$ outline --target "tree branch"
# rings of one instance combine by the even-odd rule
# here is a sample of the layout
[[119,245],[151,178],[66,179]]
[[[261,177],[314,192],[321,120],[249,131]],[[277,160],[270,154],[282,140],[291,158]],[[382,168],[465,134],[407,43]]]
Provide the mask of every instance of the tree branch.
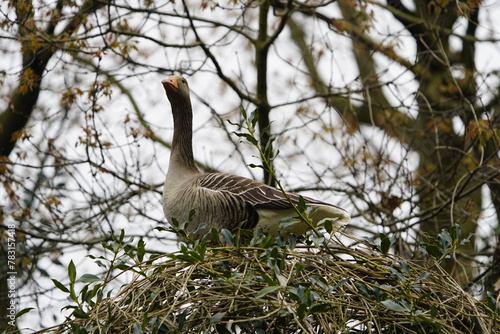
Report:
[[[33,20],[33,10],[30,3],[26,2],[21,6],[16,6],[16,12],[20,23],[19,36],[22,46],[21,48],[23,56],[23,70],[21,71],[19,83],[17,87],[12,94],[8,106],[0,115],[0,156],[9,156],[17,141],[19,132],[25,127],[29,120],[37,102],[40,92],[42,80],[47,64],[58,48],[56,43],[50,44],[47,43],[47,37],[40,37],[35,26]],[[104,1],[87,0],[82,6],[77,14],[68,23],[63,30],[63,33],[71,34],[80,26],[86,16],[109,3]],[[55,28],[50,24],[46,31],[50,32]],[[39,46],[36,42],[39,37],[44,41]]]

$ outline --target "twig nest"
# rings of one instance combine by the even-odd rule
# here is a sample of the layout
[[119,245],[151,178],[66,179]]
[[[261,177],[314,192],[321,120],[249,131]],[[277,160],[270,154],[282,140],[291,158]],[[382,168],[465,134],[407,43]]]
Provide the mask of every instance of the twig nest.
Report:
[[352,249],[339,244],[309,248],[289,249],[286,245],[264,244],[248,247],[220,247],[208,248],[202,243],[191,248],[183,246],[180,251],[138,265],[133,269],[139,274],[114,297],[104,299],[94,307],[84,325],[91,332],[99,327],[100,333],[374,333],[500,333],[500,325],[489,308],[461,289],[452,278],[437,266],[426,268],[393,255],[383,254],[361,244]]

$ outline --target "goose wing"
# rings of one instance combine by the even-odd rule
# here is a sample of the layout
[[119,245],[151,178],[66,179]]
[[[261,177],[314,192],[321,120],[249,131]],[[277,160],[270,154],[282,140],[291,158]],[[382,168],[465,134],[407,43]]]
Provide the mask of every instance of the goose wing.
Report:
[[[299,195],[294,193],[287,193],[290,199],[285,196],[282,191],[258,181],[230,174],[218,173],[209,173],[203,174],[199,181],[201,186],[207,189],[224,193],[229,193],[236,197],[240,200],[251,205],[255,208],[259,208],[273,210],[283,210],[292,208],[290,201],[295,205],[299,205]],[[345,210],[325,202],[320,201],[307,197],[303,196],[306,204],[311,205],[329,206],[344,211]]]
[[[209,173],[202,174],[198,180],[198,186],[203,188],[207,197],[217,197],[220,212],[225,212],[224,217],[230,217],[237,210],[239,219],[230,218],[231,221],[244,221],[243,228],[257,228],[268,235],[278,235],[280,219],[297,216],[295,210],[290,203],[299,204],[299,195],[287,192],[288,198],[279,190],[275,188],[254,180],[229,174]],[[303,197],[306,204],[317,208],[313,218],[314,226],[324,219],[337,218],[337,223],[341,225],[349,222],[350,218],[346,211],[330,204],[307,197]],[[292,233],[299,235],[309,230],[310,226],[303,222],[299,222],[289,226],[283,231],[285,234]],[[210,191],[214,193],[209,195]]]

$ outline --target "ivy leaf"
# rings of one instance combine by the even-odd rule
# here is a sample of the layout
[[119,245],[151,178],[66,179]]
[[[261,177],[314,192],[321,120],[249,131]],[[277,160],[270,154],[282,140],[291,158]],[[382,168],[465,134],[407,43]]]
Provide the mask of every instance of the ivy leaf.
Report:
[[234,246],[234,239],[232,234],[229,230],[225,229],[221,229],[220,233],[221,233],[223,237],[226,244],[229,245]]
[[279,229],[283,229],[287,227],[295,224],[299,222],[298,220],[292,217],[286,217],[288,218],[284,218],[279,221]]
[[68,288],[66,288],[63,284],[58,281],[54,279],[52,279],[53,282],[57,288],[66,293],[69,293],[70,292]]
[[298,208],[300,209],[299,212],[304,212],[306,208],[306,203],[303,197],[301,196],[299,196],[299,203]]
[[15,315],[16,319],[29,312],[34,309],[36,308],[30,307],[29,308],[25,308],[21,310]]
[[244,119],[247,119],[247,115],[246,111],[243,106],[240,106],[240,111]]
[[87,283],[93,283],[101,280],[98,276],[91,274],[83,274],[78,280],[78,282]]
[[412,310],[407,306],[409,305],[404,305],[396,302],[392,300],[386,300],[381,302],[385,307],[394,311],[401,312],[409,312]]
[[259,118],[259,114],[258,109],[255,109],[250,115],[249,120],[252,127],[255,128],[257,124]]
[[415,279],[415,282],[418,282],[422,280],[426,280],[430,275],[430,273],[429,272],[425,272],[423,273],[418,277]]
[[404,260],[400,260],[399,263],[403,272],[407,274],[408,275],[412,274],[411,273],[410,267],[409,267],[408,263]]
[[71,260],[68,267],[68,273],[69,279],[71,283],[74,283],[76,279],[76,268],[74,262]]
[[324,227],[327,232],[327,233],[331,234],[333,229],[333,221],[330,219],[325,219],[323,223]]
[[258,143],[257,139],[252,136],[251,134],[245,133],[233,132],[236,136],[240,137],[244,137],[247,141],[256,146],[258,145]]
[[322,304],[315,305],[310,309],[310,313],[319,313],[326,312],[332,309],[332,306],[326,303],[324,303]]
[[380,249],[381,250],[383,254],[387,254],[392,244],[391,239],[384,233],[379,233],[379,236],[381,240]]
[[424,243],[419,246],[419,250],[423,253],[431,256],[434,258],[438,259],[441,255],[440,249],[435,245],[427,244]]
[[227,312],[220,312],[222,313],[218,313],[214,315],[209,318],[210,323],[214,323],[218,322],[223,318],[226,313]]
[[451,238],[455,241],[459,240],[461,237],[461,229],[460,225],[456,224],[452,226],[451,225],[450,232]]
[[134,323],[132,327],[134,332],[134,334],[142,334],[143,332],[140,324],[136,322],[137,323]]
[[145,254],[145,243],[142,238],[138,241],[137,250],[137,257],[140,262],[142,262]]
[[269,293],[273,292],[281,288],[280,286],[271,286],[264,288],[260,290],[260,291],[256,293],[255,298],[260,298],[268,294]]

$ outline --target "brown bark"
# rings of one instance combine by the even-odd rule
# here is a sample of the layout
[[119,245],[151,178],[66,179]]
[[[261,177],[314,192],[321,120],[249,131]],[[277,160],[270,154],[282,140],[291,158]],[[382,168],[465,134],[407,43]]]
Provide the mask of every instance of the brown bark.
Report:
[[[365,100],[361,106],[352,107],[344,97],[331,96],[326,100],[342,113],[349,127],[355,129],[360,124],[367,124],[379,128],[420,154],[420,165],[415,186],[419,197],[419,208],[421,217],[421,232],[434,236],[454,224],[461,224],[463,237],[475,232],[478,215],[481,210],[481,184],[469,176],[477,166],[466,162],[475,159],[475,153],[466,154],[472,147],[463,137],[454,132],[451,118],[457,113],[467,127],[476,112],[471,98],[477,94],[474,79],[474,36],[478,15],[477,10],[472,13],[461,53],[453,53],[448,44],[449,35],[458,16],[456,3],[447,3],[444,8],[433,7],[424,1],[417,2],[417,10],[413,12],[407,9],[397,0],[389,1],[390,9],[396,19],[405,25],[416,41],[418,50],[418,60],[412,64],[401,59],[389,49],[372,41],[363,27],[369,25],[369,21],[356,4],[348,0],[338,0],[344,19],[340,22],[316,12],[318,18],[352,35],[353,51],[365,92]],[[420,106],[418,119],[414,121],[391,106],[382,90],[373,56],[377,51],[413,72],[420,85],[418,95]],[[292,20],[289,24],[295,44],[304,52],[304,60],[318,94],[328,96],[328,88],[323,84],[315,66],[315,62],[304,41],[304,33]],[[474,244],[473,240],[459,249],[457,254],[464,254],[464,258],[446,260],[443,264],[449,272],[454,273],[459,281],[464,282],[471,278],[472,269],[467,258],[474,254]],[[459,82],[452,76],[451,69],[453,65],[464,66],[464,79]],[[308,15],[307,10],[301,13]]]

